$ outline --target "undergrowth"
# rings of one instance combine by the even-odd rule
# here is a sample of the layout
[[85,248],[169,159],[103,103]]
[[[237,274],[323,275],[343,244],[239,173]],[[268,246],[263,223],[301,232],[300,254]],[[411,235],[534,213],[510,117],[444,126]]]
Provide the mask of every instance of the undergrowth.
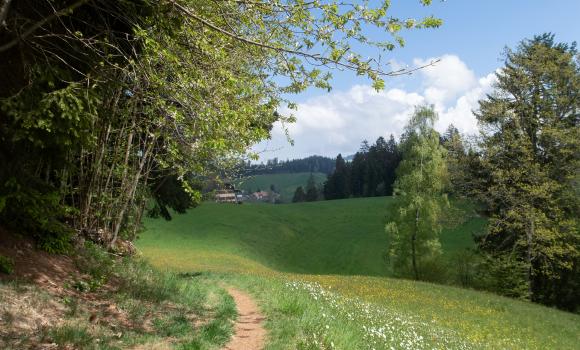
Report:
[[13,260],[9,258],[2,255],[0,255],[0,273],[10,274],[13,273],[14,269],[14,264]]
[[[39,314],[49,314],[58,309],[59,315],[53,315],[53,320],[26,332],[13,327],[16,323],[7,316],[0,318],[0,334],[0,349],[43,347],[48,344],[55,344],[60,348],[89,349],[121,349],[137,346],[144,348],[211,349],[221,346],[229,339],[236,310],[234,301],[224,290],[203,276],[190,277],[156,270],[140,258],[119,258],[108,253],[93,244],[88,244],[78,253],[77,266],[85,277],[67,282],[64,286],[65,296],[52,295],[38,291],[32,286],[19,287],[20,293],[16,292],[17,284],[0,284],[0,300],[3,294],[12,296],[12,300],[34,300],[38,302],[30,311]],[[5,315],[13,315],[6,304]]]

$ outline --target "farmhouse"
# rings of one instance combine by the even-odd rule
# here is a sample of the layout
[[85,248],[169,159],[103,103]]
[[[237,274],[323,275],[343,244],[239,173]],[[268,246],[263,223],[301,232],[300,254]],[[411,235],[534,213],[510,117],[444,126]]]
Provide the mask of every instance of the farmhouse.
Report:
[[242,191],[236,189],[232,184],[226,183],[223,188],[225,189],[217,190],[214,197],[217,203],[242,203],[243,199]]
[[269,193],[266,191],[259,191],[252,193],[252,197],[256,200],[268,200],[269,196]]

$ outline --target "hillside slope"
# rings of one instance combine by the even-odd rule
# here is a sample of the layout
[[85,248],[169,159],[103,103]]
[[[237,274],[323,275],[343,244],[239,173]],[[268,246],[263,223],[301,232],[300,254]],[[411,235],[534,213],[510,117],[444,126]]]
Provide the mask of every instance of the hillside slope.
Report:
[[[305,187],[311,173],[306,173],[268,174],[251,176],[238,182],[237,186],[249,193],[257,191],[258,189],[268,191],[273,184],[280,195],[281,202],[287,203],[291,202],[295,191],[297,187],[301,186]],[[312,173],[317,184],[321,185],[326,179],[326,175],[322,173]]]
[[[139,248],[151,259],[155,261],[157,256],[165,258],[158,263],[179,267],[182,263],[191,268],[191,261],[199,261],[201,270],[206,267],[202,264],[213,256],[222,255],[223,268],[230,270],[258,269],[260,265],[284,272],[323,274],[387,276],[389,272],[383,258],[387,245],[384,227],[393,199],[388,197],[354,199],[279,205],[234,205],[207,203],[183,215],[175,215],[172,221],[149,220],[145,223],[148,229],[138,243]],[[485,223],[484,219],[473,215],[453,228],[444,230],[442,237],[443,248],[448,252],[473,246],[471,234],[480,231]],[[168,262],[164,250],[175,252]]]
[[[269,334],[267,349],[479,349],[577,349],[580,331],[580,316],[487,293],[427,283],[388,278],[388,270],[382,258],[386,243],[383,227],[394,199],[382,197],[280,205],[233,205],[205,204],[185,215],[176,215],[173,221],[151,220],[146,223],[148,228],[137,243],[144,256],[156,266],[178,271],[199,272],[208,279],[249,291],[257,300],[266,320],[265,326]],[[467,210],[467,215],[442,233],[442,246],[447,255],[473,245],[471,234],[481,230],[486,221]]]

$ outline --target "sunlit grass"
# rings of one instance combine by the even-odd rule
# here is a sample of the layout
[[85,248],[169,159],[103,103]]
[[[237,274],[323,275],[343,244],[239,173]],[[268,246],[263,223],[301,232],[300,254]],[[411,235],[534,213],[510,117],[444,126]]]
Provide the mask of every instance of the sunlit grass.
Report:
[[[385,242],[382,230],[383,212],[389,205],[388,199],[374,198],[356,200],[276,206],[207,206],[205,211],[192,212],[174,222],[155,221],[153,230],[145,233],[139,246],[144,256],[160,268],[184,272],[201,272],[208,278],[249,290],[258,300],[266,316],[269,333],[269,349],[562,349],[575,349],[580,341],[580,316],[537,305],[470,290],[380,276],[373,264],[384,267],[381,257],[376,255],[383,249],[379,242]],[[465,238],[483,225],[480,218],[474,217],[444,233],[443,245],[447,252],[461,249],[470,244],[470,238]],[[335,247],[350,244],[354,246],[339,249]],[[336,219],[334,223],[319,222],[325,220]],[[313,227],[312,232],[306,232],[308,225]]]

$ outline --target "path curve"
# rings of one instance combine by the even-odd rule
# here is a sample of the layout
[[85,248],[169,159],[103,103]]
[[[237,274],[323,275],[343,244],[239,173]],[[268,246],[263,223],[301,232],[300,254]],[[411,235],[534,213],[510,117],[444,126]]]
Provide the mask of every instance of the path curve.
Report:
[[234,334],[231,340],[224,348],[224,350],[260,350],[264,348],[266,336],[266,332],[262,325],[265,318],[260,312],[258,307],[252,298],[248,294],[237,289],[228,287],[226,289],[233,298],[236,304],[238,312],[238,317],[234,326]]

